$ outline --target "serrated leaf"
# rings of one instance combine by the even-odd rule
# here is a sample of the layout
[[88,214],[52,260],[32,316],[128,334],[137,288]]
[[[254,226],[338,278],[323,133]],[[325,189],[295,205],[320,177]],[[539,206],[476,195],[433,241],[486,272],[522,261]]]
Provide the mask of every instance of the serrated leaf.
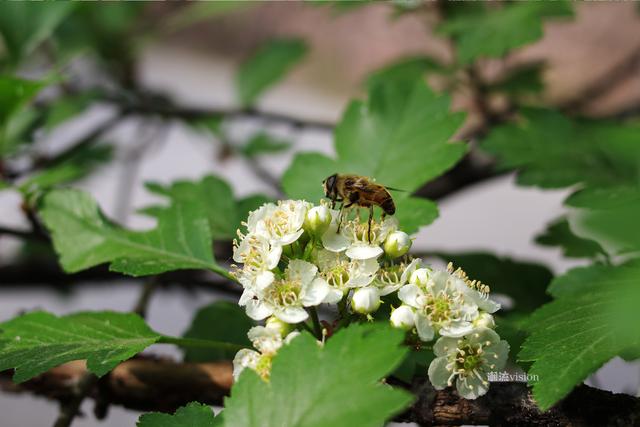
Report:
[[154,413],[143,414],[138,420],[136,427],[213,427],[218,424],[212,410],[209,406],[195,402],[191,402],[185,406],[178,409],[174,414]]
[[66,189],[52,191],[45,196],[39,213],[52,236],[54,247],[59,256],[60,262],[66,272],[77,272],[104,263],[110,263],[111,270],[135,276],[155,274],[178,269],[209,269],[226,276],[228,273],[217,264],[213,257],[211,235],[206,215],[198,206],[187,204],[176,204],[158,214],[158,226],[153,230],[145,232],[135,232],[119,227],[105,218],[93,198],[87,193],[75,190]]
[[33,111],[26,109],[26,105],[46,84],[41,81],[29,80],[8,76],[0,76],[0,156],[4,156],[12,153],[17,145],[23,142],[21,139],[22,135],[35,119],[36,115]]
[[236,201],[231,188],[226,181],[214,176],[207,176],[198,181],[190,181],[182,180],[176,181],[169,186],[164,186],[157,183],[146,183],[146,188],[156,194],[170,198],[171,204],[169,208],[155,206],[142,210],[147,214],[157,216],[177,205],[187,205],[200,210],[208,221],[213,239],[218,240],[230,240],[236,237],[236,231],[240,226],[241,221],[245,221],[249,211],[257,208],[268,201],[269,199],[261,195],[255,195]]
[[350,325],[330,338],[322,348],[310,334],[305,332],[279,351],[273,362],[270,381],[266,383],[250,370],[245,370],[232,390],[230,398],[225,399],[224,424],[232,427],[261,426],[305,427],[342,426],[382,426],[385,421],[408,405],[412,399],[407,393],[379,383],[380,378],[392,371],[402,360],[407,351],[399,346],[404,337],[402,333],[380,324]]
[[438,72],[443,72],[447,71],[446,67],[432,58],[424,56],[417,56],[402,59],[383,68],[377,70],[369,75],[366,80],[366,86],[370,89],[376,86],[392,80],[404,80],[414,82],[421,78],[425,77],[426,73],[431,71]]
[[459,61],[464,65],[482,57],[501,57],[513,49],[535,41],[543,36],[543,20],[551,18],[569,17],[573,15],[571,4],[562,0],[554,2],[527,2],[505,3],[498,9],[486,7],[479,8],[473,13],[463,13],[457,14],[446,20],[437,28],[439,32],[454,39]]
[[559,298],[537,310],[526,322],[530,333],[518,356],[520,360],[533,362],[528,374],[537,376],[537,381],[532,381],[534,397],[544,411],[570,392],[573,387],[598,369],[610,359],[620,354],[636,354],[640,348],[640,335],[636,326],[640,320],[637,306],[640,302],[640,262],[636,261],[620,267],[613,267],[596,265],[568,272],[566,276],[555,279],[564,285],[551,287]]
[[272,40],[258,50],[253,57],[252,57],[242,65],[238,73],[236,81],[240,99],[243,105],[250,105],[269,87],[283,78],[290,68],[302,59],[307,51],[307,47],[303,41],[295,39],[282,39],[280,40]]
[[16,63],[31,52],[41,43],[49,37],[56,28],[75,6],[72,2],[47,2],[42,4],[26,2],[1,2],[0,7],[0,32],[7,52],[12,62]]
[[87,368],[98,376],[104,375],[121,362],[132,357],[159,340],[161,336],[150,329],[139,316],[129,313],[101,312],[88,312],[59,317],[45,312],[32,312],[0,324],[0,371],[15,368],[14,382],[23,382],[54,367],[70,361],[87,359]]
[[546,293],[546,289],[553,276],[548,268],[539,264],[516,260],[487,253],[475,252],[467,253],[438,253],[434,254],[446,262],[452,262],[455,267],[461,267],[472,280],[479,280],[489,286],[492,293],[501,293],[507,295],[513,299],[515,306],[512,310],[522,313],[528,313],[550,300]]
[[[374,87],[367,102],[356,101],[352,102],[335,130],[335,145],[337,156],[335,160],[318,153],[302,153],[297,155],[282,179],[283,188],[290,197],[315,201],[323,197],[321,181],[333,173],[353,173],[371,177],[381,184],[407,191],[394,194],[394,199],[401,205],[404,198],[430,180],[442,174],[451,167],[464,155],[466,148],[464,144],[448,142],[463,121],[463,115],[449,112],[449,98],[435,94],[421,81],[396,80]],[[436,205],[411,198],[407,205],[414,207],[419,206],[422,214],[419,219],[410,212],[397,212],[400,217],[405,216],[408,223],[400,226],[414,230],[433,221],[437,215]]]
[[[185,338],[203,339],[237,344],[247,347],[252,347],[247,337],[247,331],[256,324],[246,315],[244,310],[236,304],[224,301],[217,301],[200,309],[196,314],[189,328],[184,334]],[[187,348],[184,353],[185,361],[192,362],[203,362],[219,360],[231,360],[235,355],[235,351],[220,349]]]
[[546,246],[557,246],[561,248],[565,257],[576,258],[593,258],[606,253],[602,247],[595,240],[586,239],[578,236],[573,233],[566,218],[560,218],[548,226],[544,233],[537,236],[535,240],[538,244]]
[[482,144],[483,148],[498,157],[500,169],[518,169],[518,184],[548,188],[560,188],[582,183],[593,186],[610,186],[636,183],[640,173],[640,145],[636,142],[640,129],[636,123],[623,125],[611,122],[591,120],[571,120],[556,111],[537,109],[523,109],[520,123],[502,125],[494,129]]
[[598,188],[586,188],[570,196],[566,203],[571,206],[579,208],[570,215],[569,220],[572,228],[582,237],[595,240],[605,247],[611,253],[623,254],[640,251],[640,229],[637,224],[640,213],[640,187],[626,186]]

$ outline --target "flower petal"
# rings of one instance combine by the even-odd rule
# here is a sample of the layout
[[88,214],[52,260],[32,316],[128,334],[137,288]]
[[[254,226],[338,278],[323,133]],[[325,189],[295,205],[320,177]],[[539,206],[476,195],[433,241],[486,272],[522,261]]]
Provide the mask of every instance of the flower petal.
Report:
[[286,274],[289,279],[294,280],[300,280],[302,288],[306,287],[310,283],[312,282],[317,273],[318,269],[315,265],[303,260],[298,259],[294,259],[290,261],[285,274]]
[[260,301],[255,299],[250,299],[246,304],[246,312],[248,316],[254,320],[262,320],[273,314],[273,310]]
[[324,303],[335,304],[337,303],[343,298],[344,294],[341,290],[333,288],[331,288],[328,293],[324,300],[322,302]]
[[419,297],[423,295],[422,291],[417,286],[412,284],[408,284],[400,288],[398,292],[398,296],[400,300],[406,304],[411,306],[415,308],[420,308],[419,300],[418,302]]
[[443,336],[458,338],[464,336],[473,332],[474,327],[471,322],[463,321],[458,322],[451,322],[445,325],[440,329],[439,334]]
[[434,336],[434,330],[429,319],[417,313],[415,320],[416,325],[416,329],[421,340],[427,342],[432,340]]
[[287,323],[294,324],[302,322],[308,318],[308,313],[303,308],[299,307],[287,307],[282,310],[275,313],[275,316],[281,320]]
[[379,246],[369,245],[365,243],[355,243],[346,250],[346,254],[349,258],[358,260],[375,259],[383,253],[383,249]]
[[324,248],[332,252],[341,252],[348,248],[350,244],[350,240],[343,235],[337,232],[337,226],[331,225],[321,238]]
[[461,397],[468,399],[475,399],[487,393],[489,387],[489,383],[486,378],[481,379],[474,375],[470,374],[464,377],[458,377],[456,384],[456,388]]
[[329,285],[324,279],[320,278],[316,278],[310,283],[305,287],[303,287],[302,291],[303,295],[301,299],[302,304],[306,307],[309,306],[315,306],[321,304],[325,299],[329,293],[331,289]]
[[436,390],[442,390],[448,386],[448,380],[451,376],[452,372],[446,368],[448,361],[446,357],[438,357],[433,360],[429,366],[428,371],[429,380]]
[[260,273],[256,276],[255,283],[257,289],[261,291],[265,289],[270,285],[272,284],[275,279],[275,276],[273,272],[269,271],[265,271]]

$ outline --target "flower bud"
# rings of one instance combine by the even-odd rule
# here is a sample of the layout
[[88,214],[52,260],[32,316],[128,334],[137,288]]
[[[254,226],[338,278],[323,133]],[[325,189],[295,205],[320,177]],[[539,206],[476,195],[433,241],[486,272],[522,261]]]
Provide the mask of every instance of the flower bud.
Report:
[[367,314],[375,312],[380,306],[381,302],[379,292],[376,288],[369,287],[359,288],[353,294],[351,302],[351,306],[354,311],[361,314]]
[[419,268],[413,272],[410,278],[409,282],[413,284],[417,285],[421,287],[425,287],[430,279],[431,270],[427,268]]
[[266,328],[278,331],[283,339],[292,329],[292,325],[286,323],[274,316],[272,316],[267,319],[265,326]]
[[321,206],[316,206],[308,210],[305,217],[304,224],[304,228],[310,235],[320,236],[327,230],[331,222],[332,218],[330,211],[326,206],[320,205]]
[[397,258],[402,256],[408,252],[410,248],[412,243],[410,238],[408,234],[404,232],[400,231],[396,231],[388,235],[385,241],[383,247],[386,254],[392,258]]
[[412,329],[415,323],[414,316],[414,311],[410,306],[406,305],[402,305],[397,308],[392,310],[390,318],[390,322],[393,327],[405,330],[406,331]]
[[486,328],[493,329],[495,326],[495,322],[493,317],[490,313],[483,312],[478,315],[478,316],[473,322],[473,326],[476,328]]

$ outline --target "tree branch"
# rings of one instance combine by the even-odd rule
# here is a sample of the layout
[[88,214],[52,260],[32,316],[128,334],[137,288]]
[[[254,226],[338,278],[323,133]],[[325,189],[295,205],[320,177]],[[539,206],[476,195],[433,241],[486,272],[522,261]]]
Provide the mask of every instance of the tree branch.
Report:
[[[416,403],[396,419],[400,421],[412,421],[424,426],[439,425],[484,424],[495,426],[547,426],[552,425],[591,426],[636,425],[640,420],[640,399],[625,394],[616,394],[582,385],[578,387],[565,399],[546,412],[541,412],[536,406],[529,389],[522,383],[493,383],[487,395],[475,400],[461,399],[453,389],[437,391],[424,379],[417,378],[409,388],[417,397]],[[111,404],[123,406],[133,410],[170,412],[192,401],[215,405],[220,405],[224,396],[228,394],[233,381],[231,363],[227,361],[204,363],[179,363],[164,359],[157,359],[147,356],[138,356],[119,365],[88,393],[93,399],[99,394]],[[72,395],[74,386],[86,371],[85,362],[78,361],[65,364],[22,384],[14,384],[10,379],[10,370],[0,374],[0,387],[6,391],[17,393],[30,393],[56,400],[68,399]]]

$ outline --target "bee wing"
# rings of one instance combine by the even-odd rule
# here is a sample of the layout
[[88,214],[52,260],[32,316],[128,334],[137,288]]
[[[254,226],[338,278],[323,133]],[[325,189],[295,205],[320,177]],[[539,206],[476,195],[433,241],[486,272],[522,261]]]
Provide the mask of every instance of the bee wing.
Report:
[[388,190],[399,192],[405,192],[405,193],[409,191],[407,190],[405,190],[392,187],[387,186],[383,186]]

